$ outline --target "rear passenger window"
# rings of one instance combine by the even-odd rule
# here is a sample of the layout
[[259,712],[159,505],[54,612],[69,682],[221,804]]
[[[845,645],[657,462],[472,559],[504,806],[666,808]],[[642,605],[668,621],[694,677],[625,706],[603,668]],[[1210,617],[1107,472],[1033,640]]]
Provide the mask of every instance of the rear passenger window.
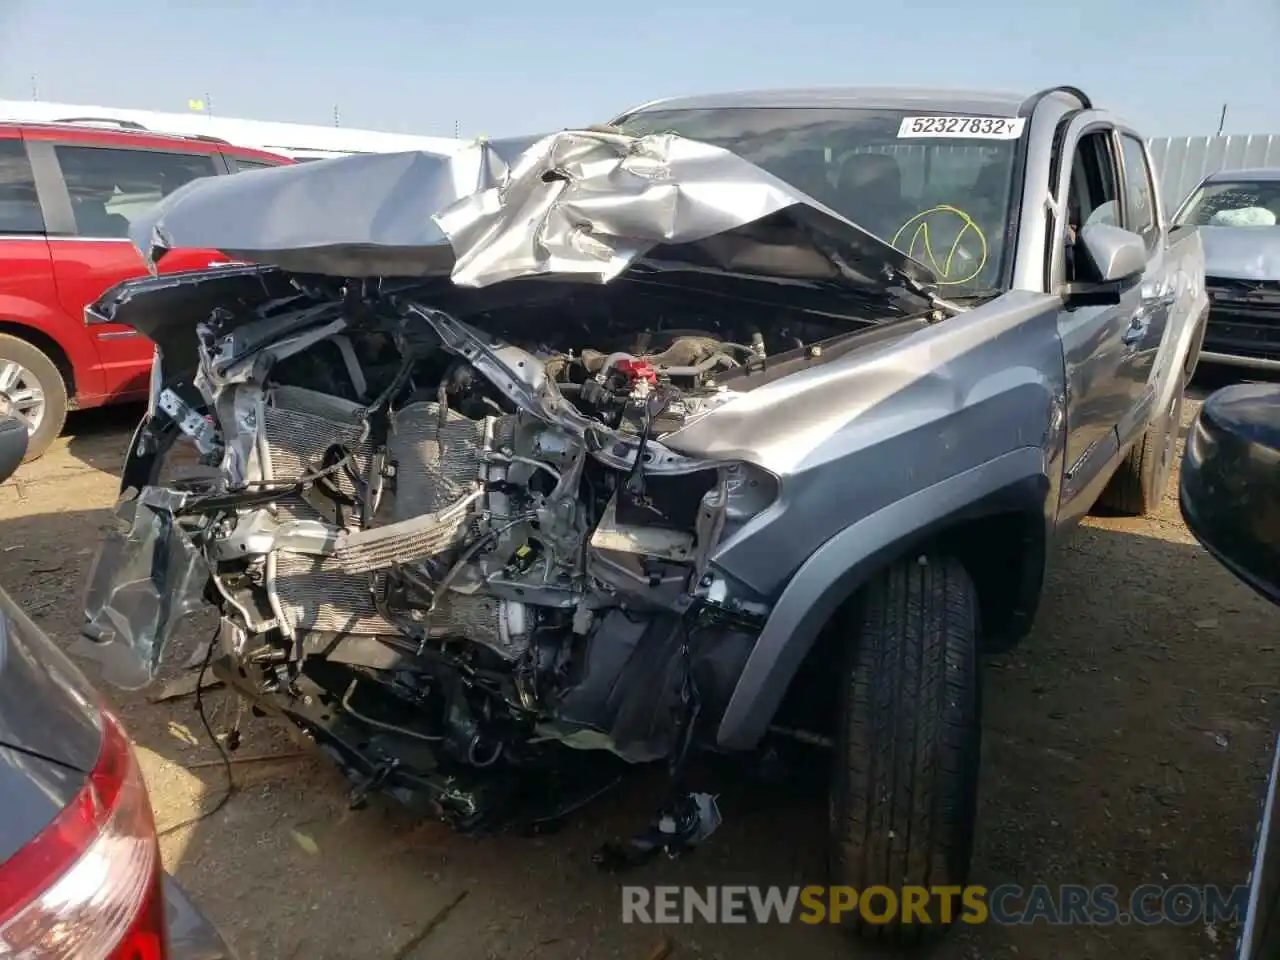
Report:
[[1156,237],[1156,222],[1152,183],[1142,143],[1132,136],[1122,134],[1121,138],[1126,192],[1125,204],[1127,229],[1140,234],[1150,243]]
[[15,139],[0,140],[0,234],[42,234],[45,228],[32,171],[23,141]]
[[216,175],[217,170],[213,156],[141,150],[60,145],[55,148],[71,199],[78,235],[100,239],[127,238],[130,223],[179,187],[195,179]]
[[249,160],[233,157],[228,159],[230,159],[235,172],[242,172],[250,170],[271,168],[279,164]]

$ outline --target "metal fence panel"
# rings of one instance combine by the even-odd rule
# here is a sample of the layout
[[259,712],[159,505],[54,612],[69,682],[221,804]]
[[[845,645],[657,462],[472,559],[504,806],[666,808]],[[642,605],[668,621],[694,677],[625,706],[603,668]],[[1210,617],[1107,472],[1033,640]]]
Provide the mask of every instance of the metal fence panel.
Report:
[[1162,199],[1167,213],[1171,214],[1205,176],[1218,171],[1266,167],[1280,167],[1280,135],[1229,135],[1219,136],[1157,138],[1150,140],[1149,144],[1160,182]]

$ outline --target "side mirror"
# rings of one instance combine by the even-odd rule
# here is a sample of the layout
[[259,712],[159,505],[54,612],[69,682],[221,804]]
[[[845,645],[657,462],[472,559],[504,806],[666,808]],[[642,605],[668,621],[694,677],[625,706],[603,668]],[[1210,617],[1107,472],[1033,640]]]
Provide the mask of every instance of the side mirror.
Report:
[[7,480],[14,474],[22,463],[27,451],[29,435],[26,420],[9,411],[7,399],[0,397],[0,482]]
[[1146,267],[1148,257],[1145,242],[1140,235],[1108,223],[1094,223],[1085,225],[1080,232],[1078,249],[1092,263],[1097,280],[1093,282],[1077,282],[1069,285],[1065,295],[1069,306],[1106,305],[1118,303],[1125,288],[1139,277]]
[[1280,384],[1238,384],[1218,390],[1206,400],[1188,436],[1181,473],[1179,496],[1182,515],[1190,531],[1221,564],[1262,595],[1280,605]]
[[1147,261],[1146,242],[1138,234],[1110,224],[1095,223],[1086,225],[1081,232],[1081,241],[1085,251],[1097,270],[1099,278],[1103,283],[1122,281],[1133,277],[1145,269]]

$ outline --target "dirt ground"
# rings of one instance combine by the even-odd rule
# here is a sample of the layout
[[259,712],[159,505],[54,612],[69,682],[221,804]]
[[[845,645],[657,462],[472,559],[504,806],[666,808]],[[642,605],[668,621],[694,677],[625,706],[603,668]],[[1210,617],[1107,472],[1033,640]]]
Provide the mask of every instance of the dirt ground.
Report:
[[[662,860],[621,878],[599,874],[589,859],[600,842],[641,826],[652,799],[642,787],[609,796],[553,837],[465,839],[385,802],[349,812],[346,784],[323,758],[304,753],[267,720],[249,720],[239,757],[284,751],[285,760],[236,764],[236,793],[219,812],[194,824],[181,824],[215,804],[228,787],[189,698],[152,704],[151,693],[112,694],[136,739],[152,792],[166,863],[246,958],[449,958],[453,960],[572,960],[584,957],[657,958],[665,936],[674,958],[872,957],[831,929],[780,925],[647,927],[621,924],[619,884],[798,884],[822,882],[825,805],[821,790],[728,781],[719,800],[726,822],[706,847],[679,861]],[[1234,885],[1245,879],[1276,713],[1280,628],[1274,611],[1233,580],[1192,541],[1171,496],[1153,520],[1091,519],[1059,550],[1036,631],[1016,652],[989,660],[984,677],[985,735],[974,883],[1112,883],[1123,891],[1143,882]],[[81,590],[114,497],[117,473],[137,410],[78,414],[54,450],[0,489],[0,581],[58,641],[70,641],[79,625]],[[942,960],[965,958],[1211,958],[1231,956],[1235,930],[1191,926],[1056,928],[960,927],[932,954]],[[205,624],[195,617],[186,640],[188,649]],[[228,705],[220,692],[209,697],[215,713]]]

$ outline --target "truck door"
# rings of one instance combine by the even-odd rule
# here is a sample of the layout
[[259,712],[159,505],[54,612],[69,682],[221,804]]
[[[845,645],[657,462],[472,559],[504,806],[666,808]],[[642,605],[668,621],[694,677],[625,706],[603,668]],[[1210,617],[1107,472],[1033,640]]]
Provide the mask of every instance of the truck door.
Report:
[[[1067,431],[1060,520],[1067,523],[1086,513],[1104,487],[1119,454],[1117,426],[1133,407],[1132,380],[1127,371],[1131,349],[1130,321],[1142,302],[1137,284],[1123,293],[1119,305],[1063,307],[1057,323],[1063,346],[1067,389]],[[1099,222],[1122,226],[1121,195],[1121,172],[1113,123],[1094,111],[1085,111],[1070,122],[1063,137],[1055,198],[1060,212],[1055,222],[1051,289],[1061,289],[1063,284],[1089,279],[1092,266],[1077,238],[1084,225]]]
[[[71,236],[51,237],[53,268],[60,302],[67,315],[83,324],[83,309],[114,284],[147,273],[142,257],[127,238],[131,221],[176,188],[193,179],[223,173],[221,157],[211,153],[124,146],[58,142],[51,146],[66,187],[72,230]],[[153,345],[130,328],[107,324],[92,328],[103,374],[104,391],[108,396],[123,397],[146,394]],[[199,269],[226,258],[212,251],[176,250],[161,260],[161,272]]]
[[1151,169],[1143,141],[1133,132],[1120,127],[1117,131],[1118,151],[1122,166],[1121,191],[1122,226],[1144,238],[1148,257],[1135,306],[1128,316],[1128,325],[1122,338],[1124,343],[1119,374],[1126,383],[1129,392],[1130,408],[1117,424],[1119,445],[1123,448],[1140,436],[1152,414],[1156,391],[1153,378],[1156,358],[1168,327],[1171,313],[1178,302],[1175,273],[1168,261]]

